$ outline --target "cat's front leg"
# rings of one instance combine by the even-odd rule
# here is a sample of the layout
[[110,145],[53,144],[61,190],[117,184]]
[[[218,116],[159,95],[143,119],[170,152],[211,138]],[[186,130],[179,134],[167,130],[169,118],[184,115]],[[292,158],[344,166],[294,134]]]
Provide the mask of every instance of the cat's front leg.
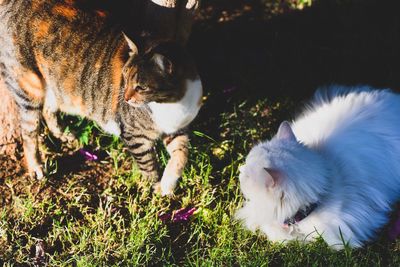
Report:
[[284,225],[281,225],[277,223],[266,223],[262,225],[261,224],[260,229],[263,233],[267,235],[268,239],[274,242],[286,242],[297,238],[295,236],[291,234],[292,230],[291,228]]
[[128,150],[135,160],[137,165],[143,176],[154,182],[158,181],[159,176],[158,172],[157,161],[154,144],[153,140],[148,138],[148,137],[141,134],[137,134],[127,133],[122,136],[122,138],[127,147]]
[[188,146],[189,138],[186,132],[181,132],[173,135],[168,135],[163,138],[163,142],[170,156],[170,158],[164,171],[161,180],[159,184],[159,188],[162,195],[168,195],[172,194],[176,186],[177,182],[182,175],[183,171],[188,159]]
[[[327,212],[314,212],[298,223],[298,233],[302,234],[304,242],[311,242],[318,238],[322,237],[326,243],[334,249],[343,249],[343,248],[347,242],[352,242],[356,241],[353,236],[351,228],[341,221],[341,216],[333,212],[335,211],[331,211]],[[357,242],[351,244],[352,246],[356,246]]]

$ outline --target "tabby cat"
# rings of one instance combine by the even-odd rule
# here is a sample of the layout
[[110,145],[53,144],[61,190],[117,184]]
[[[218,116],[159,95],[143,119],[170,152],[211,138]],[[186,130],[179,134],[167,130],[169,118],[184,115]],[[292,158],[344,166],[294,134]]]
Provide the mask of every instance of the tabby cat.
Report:
[[19,106],[24,151],[28,171],[39,179],[43,177],[38,150],[38,141],[39,121],[42,115],[53,135],[64,140],[72,138],[71,134],[65,134],[57,121],[56,112],[60,111],[85,117],[95,121],[107,132],[120,136],[135,159],[139,168],[144,176],[157,180],[158,174],[154,145],[155,141],[162,138],[171,157],[167,165],[160,183],[161,194],[171,194],[187,162],[188,150],[188,137],[185,129],[197,114],[200,108],[202,96],[202,85],[193,62],[183,47],[171,42],[161,42],[146,49],[138,49],[134,42],[123,33],[121,27],[108,18],[109,14],[101,10],[84,10],[78,4],[84,0],[67,0],[63,1],[51,0],[0,0],[0,66],[1,74]]

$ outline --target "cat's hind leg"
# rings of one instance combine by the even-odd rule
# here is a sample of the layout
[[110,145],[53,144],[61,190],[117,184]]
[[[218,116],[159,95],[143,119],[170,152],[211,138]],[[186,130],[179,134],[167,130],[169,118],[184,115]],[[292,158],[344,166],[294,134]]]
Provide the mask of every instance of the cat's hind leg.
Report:
[[24,154],[28,171],[31,176],[41,180],[44,176],[41,164],[38,147],[38,136],[39,132],[40,120],[40,109],[36,109],[30,110],[32,106],[29,107],[25,106],[20,106],[21,127],[21,131],[23,142],[23,146]]
[[5,76],[5,83],[13,94],[16,102],[19,108],[20,123],[24,154],[28,172],[32,176],[38,179],[42,179],[44,175],[41,164],[38,147],[38,137],[40,125],[41,111],[43,103],[44,97],[43,83],[40,77],[34,73],[29,71],[25,71],[15,78],[15,79],[9,76]]
[[60,124],[58,120],[57,115],[58,108],[55,95],[54,94],[51,89],[48,89],[46,93],[46,97],[44,102],[43,111],[43,117],[49,130],[54,136],[55,137],[61,140],[61,141],[71,143],[76,140],[75,136],[71,133],[69,132],[65,132],[63,127]]

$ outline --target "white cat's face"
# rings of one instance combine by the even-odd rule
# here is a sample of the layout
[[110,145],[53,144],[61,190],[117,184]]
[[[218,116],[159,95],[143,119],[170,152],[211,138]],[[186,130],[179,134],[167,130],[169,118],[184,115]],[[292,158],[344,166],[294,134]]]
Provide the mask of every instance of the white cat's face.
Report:
[[302,164],[297,158],[297,155],[303,154],[301,150],[305,147],[298,143],[288,124],[284,123],[280,128],[277,135],[272,140],[258,144],[251,150],[247,157],[244,165],[240,169],[240,177],[241,187],[246,198],[251,198],[253,194],[259,193],[266,194],[270,194],[274,191],[284,188],[286,183],[290,182],[290,177],[291,169],[299,168]]
[[264,148],[262,144],[260,144],[253,148],[247,157],[244,165],[240,167],[240,174],[239,176],[241,188],[245,198],[250,199],[255,196],[261,194],[270,194],[272,189],[275,185],[274,178],[265,170],[272,165]]
[[278,133],[272,140],[259,144],[252,149],[248,155],[245,163],[240,169],[240,186],[245,198],[249,200],[269,202],[275,206],[287,207],[286,215],[295,212],[301,207],[317,201],[320,194],[325,190],[327,181],[326,166],[321,156],[298,142],[289,124],[285,121],[280,127]]

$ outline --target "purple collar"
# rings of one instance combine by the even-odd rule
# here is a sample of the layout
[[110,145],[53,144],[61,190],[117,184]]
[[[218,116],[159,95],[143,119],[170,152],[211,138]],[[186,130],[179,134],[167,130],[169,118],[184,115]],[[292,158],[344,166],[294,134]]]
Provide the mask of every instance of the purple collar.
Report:
[[299,222],[305,218],[316,209],[319,204],[318,202],[314,203],[313,203],[303,209],[299,209],[296,214],[292,217],[290,218],[288,218],[284,221],[284,225],[290,226]]

